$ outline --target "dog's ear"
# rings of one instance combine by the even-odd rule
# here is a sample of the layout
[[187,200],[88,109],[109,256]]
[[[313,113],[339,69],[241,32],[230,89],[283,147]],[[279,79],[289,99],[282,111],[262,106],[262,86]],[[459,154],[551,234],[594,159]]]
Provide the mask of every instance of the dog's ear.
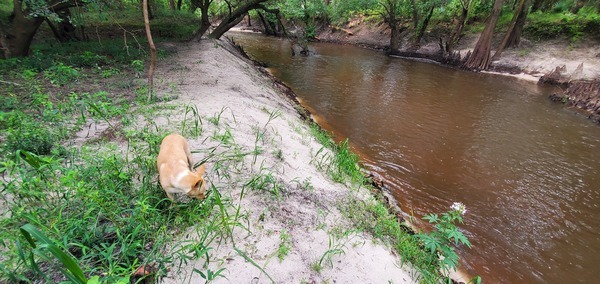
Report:
[[204,165],[203,163],[200,167],[196,168],[195,172],[199,175],[200,175],[204,174],[206,167],[205,163]]
[[202,179],[200,179],[194,184],[193,189],[200,189],[202,187],[204,180]]

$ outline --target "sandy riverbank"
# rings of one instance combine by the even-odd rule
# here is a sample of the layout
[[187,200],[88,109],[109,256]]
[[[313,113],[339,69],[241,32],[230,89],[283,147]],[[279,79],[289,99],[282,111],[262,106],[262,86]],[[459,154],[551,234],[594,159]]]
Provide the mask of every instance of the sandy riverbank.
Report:
[[[159,65],[155,81],[164,83],[157,96],[177,95],[177,100],[166,102],[164,112],[153,120],[159,128],[173,127],[173,131],[185,131],[178,128],[185,115],[177,105],[196,108],[202,122],[202,134],[196,138],[188,138],[196,160],[204,159],[210,148],[224,156],[251,152],[258,153],[238,159],[207,160],[207,180],[219,190],[223,199],[230,200],[235,208],[239,205],[239,222],[243,225],[235,228],[233,240],[213,241],[209,263],[190,261],[180,272],[172,268],[164,283],[197,283],[205,281],[193,269],[217,271],[225,267],[223,274],[226,278],[217,278],[217,282],[246,283],[269,283],[269,278],[251,262],[245,260],[234,248],[240,249],[278,283],[415,283],[415,275],[390,249],[363,232],[356,231],[341,213],[339,208],[351,200],[374,202],[370,194],[366,189],[334,182],[318,165],[328,154],[310,133],[309,125],[302,120],[291,100],[274,88],[272,80],[259,72],[255,66],[234,52],[226,41],[205,41],[198,43],[167,45],[160,47],[177,54]],[[245,184],[257,176],[270,177],[269,191],[247,190],[241,194]],[[284,241],[284,235],[288,236],[289,253],[281,261],[277,256],[278,249]],[[197,241],[201,233],[190,227],[184,241]],[[317,272],[314,266],[324,255],[328,256],[321,271]],[[333,247],[339,247],[344,253],[325,255]],[[272,193],[276,186],[279,197]]]
[[[535,41],[522,37],[521,47],[505,49],[499,60],[493,62],[490,72],[517,77],[526,80],[537,82],[542,75],[552,71],[558,66],[566,66],[564,75],[572,79],[585,79],[589,80],[600,78],[600,53],[598,40],[581,39],[576,42],[571,42],[566,39],[560,39],[540,41]],[[367,23],[358,18],[347,23],[339,29],[331,28],[322,29],[318,36],[320,41],[332,42],[383,49],[389,45],[389,30],[385,24],[375,25]],[[433,34],[426,34],[422,40],[420,48],[413,52],[428,55],[433,55],[439,52],[439,37]],[[463,56],[474,47],[480,34],[470,34],[463,37],[456,48]],[[491,48],[497,47],[502,38],[503,34],[497,33]],[[404,36],[401,45],[401,52],[405,50],[410,44]]]

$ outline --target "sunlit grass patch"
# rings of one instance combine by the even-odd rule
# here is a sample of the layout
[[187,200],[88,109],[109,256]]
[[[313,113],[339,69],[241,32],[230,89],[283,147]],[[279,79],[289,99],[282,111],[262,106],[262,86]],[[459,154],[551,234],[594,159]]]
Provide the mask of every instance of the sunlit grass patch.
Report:
[[[332,139],[330,134],[323,130],[316,124],[311,124],[311,132],[317,141],[324,146],[316,154],[313,160],[318,167],[326,171],[332,178],[335,182],[344,182],[347,180],[353,183],[362,184],[366,181],[362,172],[358,164],[359,162],[359,157],[351,150],[348,139],[337,145]],[[332,150],[332,154],[329,154],[326,149]]]

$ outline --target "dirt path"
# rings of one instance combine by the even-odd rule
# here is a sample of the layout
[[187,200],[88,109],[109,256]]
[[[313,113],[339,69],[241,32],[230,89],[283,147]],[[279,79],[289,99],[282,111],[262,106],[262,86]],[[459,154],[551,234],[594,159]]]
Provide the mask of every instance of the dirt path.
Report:
[[[232,47],[225,41],[205,41],[199,43],[165,45],[160,47],[177,54],[159,64],[156,82],[162,82],[163,87],[159,92],[159,96],[179,95],[177,99],[164,103],[164,109],[158,117],[149,118],[157,127],[183,133],[189,140],[195,159],[200,160],[216,152],[207,162],[207,179],[220,193],[223,201],[232,203],[228,215],[241,224],[233,229],[233,240],[216,238],[210,245],[210,264],[203,261],[190,261],[179,270],[172,267],[164,283],[200,283],[205,281],[194,269],[201,271],[217,271],[224,267],[223,278],[217,278],[217,282],[245,283],[270,283],[269,276],[277,283],[405,283],[415,283],[407,266],[401,267],[400,259],[387,247],[374,241],[370,235],[356,231],[337,208],[349,200],[373,201],[366,189],[356,189],[332,181],[320,166],[331,154],[320,145],[311,134],[309,126],[300,117],[291,101],[273,88],[273,82],[242,58],[228,51]],[[201,242],[204,226],[190,228],[181,241]],[[236,247],[266,271],[268,276],[236,252]],[[287,245],[289,252],[280,259],[277,254]],[[315,264],[323,259],[321,272]],[[339,254],[326,252],[339,247]],[[181,125],[185,116],[186,128]]]

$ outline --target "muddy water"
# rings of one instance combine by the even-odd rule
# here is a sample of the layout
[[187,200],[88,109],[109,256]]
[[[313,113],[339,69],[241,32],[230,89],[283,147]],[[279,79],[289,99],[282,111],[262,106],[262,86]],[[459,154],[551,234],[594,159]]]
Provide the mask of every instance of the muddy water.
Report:
[[485,283],[596,283],[600,276],[600,127],[589,122],[582,116],[549,102],[547,96],[551,90],[511,78],[458,71],[432,64],[387,57],[380,53],[354,47],[324,44],[312,45],[317,55],[309,57],[291,57],[287,43],[278,39],[245,34],[233,34],[251,55],[268,64],[272,73],[292,87],[300,97],[318,116],[323,124],[339,137],[348,137],[363,157],[365,165],[386,179],[403,210],[420,217],[429,212],[445,212],[454,201],[464,202],[468,210],[463,228],[473,245],[473,249],[461,249],[462,268],[471,274],[481,275]]

